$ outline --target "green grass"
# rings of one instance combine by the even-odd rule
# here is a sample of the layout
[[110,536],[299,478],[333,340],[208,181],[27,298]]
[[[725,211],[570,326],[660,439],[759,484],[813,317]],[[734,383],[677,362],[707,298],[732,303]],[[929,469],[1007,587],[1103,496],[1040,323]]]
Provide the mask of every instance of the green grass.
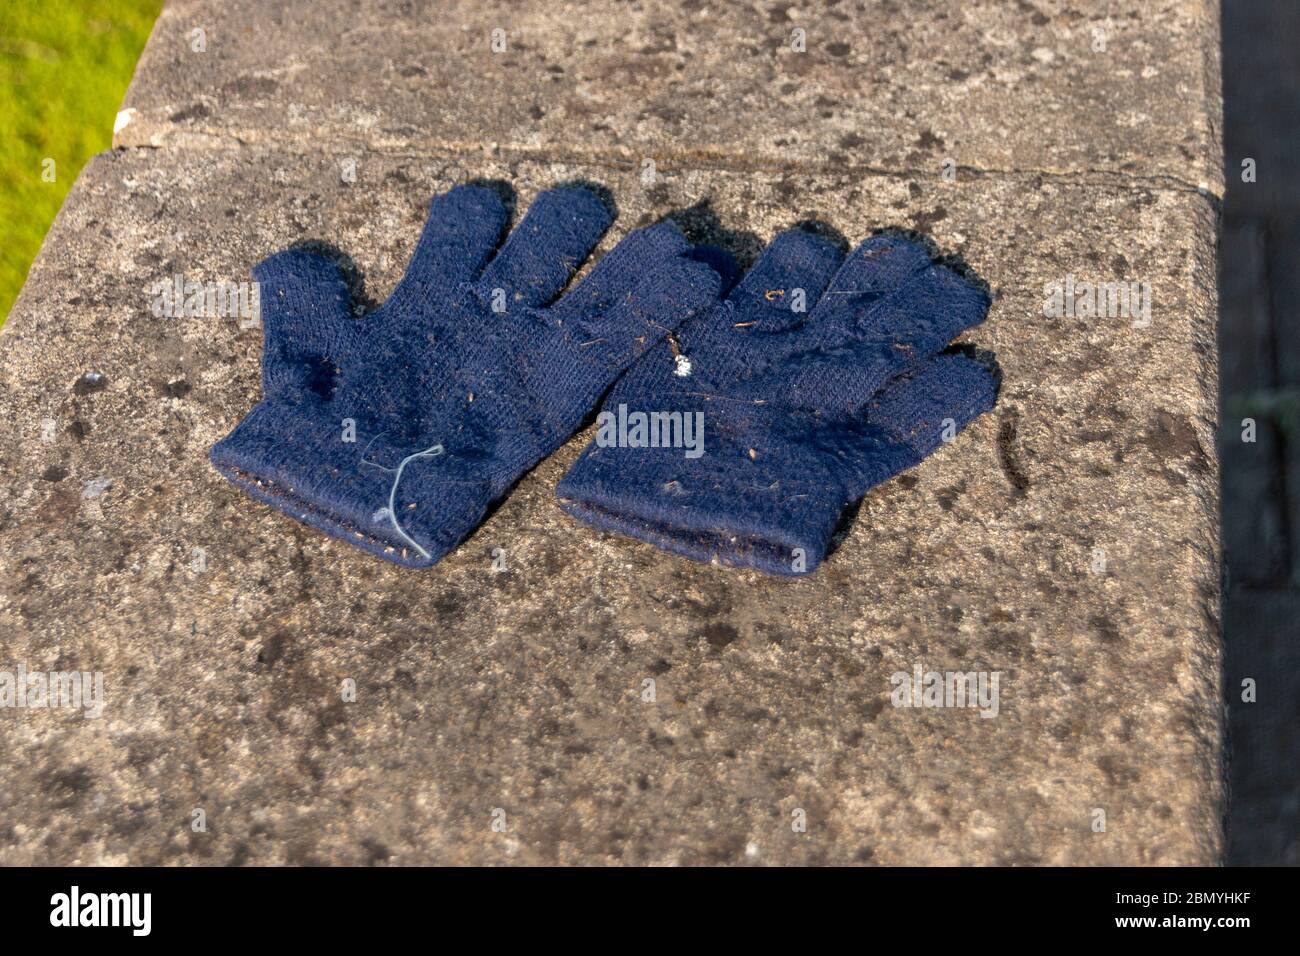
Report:
[[[92,155],[110,146],[114,119],[140,53],[163,2],[159,0],[0,0],[0,324],[5,319],[47,230],[83,164]],[[46,160],[53,160],[53,182],[45,181]]]

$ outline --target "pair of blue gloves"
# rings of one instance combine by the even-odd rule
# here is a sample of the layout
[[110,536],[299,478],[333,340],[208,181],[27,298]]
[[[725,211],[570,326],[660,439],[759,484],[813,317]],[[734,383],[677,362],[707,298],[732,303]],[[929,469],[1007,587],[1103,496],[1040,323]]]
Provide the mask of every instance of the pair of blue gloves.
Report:
[[590,524],[633,536],[686,556],[790,575],[812,572],[821,561],[844,509],[874,486],[916,464],[994,403],[995,376],[979,361],[945,349],[956,335],[983,320],[990,302],[983,291],[902,237],[875,235],[846,257],[833,243],[801,229],[781,233],[733,289],[735,266],[722,250],[695,246],[669,221],[631,232],[570,291],[560,295],[613,219],[601,197],[580,186],[543,192],[503,244],[509,210],[491,187],[464,185],[436,198],[407,271],[387,301],[361,319],[353,316],[349,286],[333,260],[301,248],[275,254],[256,267],[264,322],[263,399],[210,453],[217,470],[247,493],[318,529],[401,565],[431,566],[465,539],[520,477],[572,436],[604,398],[599,434],[556,488],[562,508]]

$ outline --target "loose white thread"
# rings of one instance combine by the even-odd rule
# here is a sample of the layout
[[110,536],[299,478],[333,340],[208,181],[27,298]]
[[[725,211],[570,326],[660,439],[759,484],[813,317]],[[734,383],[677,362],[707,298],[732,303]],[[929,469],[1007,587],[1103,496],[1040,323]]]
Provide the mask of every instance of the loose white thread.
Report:
[[[387,509],[379,509],[373,517],[377,520],[381,518],[385,511],[395,531],[406,541],[427,561],[432,555],[404,531],[398,522],[395,504],[396,493],[404,469],[409,462],[418,458],[435,457],[444,453],[442,444],[436,444],[429,448],[406,457],[398,465],[390,492]],[[372,439],[363,452],[362,463],[387,470],[378,464],[365,459],[365,455],[374,439]]]
[[426,561],[431,557],[430,553],[411,538],[401,527],[397,519],[395,505],[396,492],[404,469],[409,462],[418,458],[440,456],[444,450],[441,444],[437,444],[425,450],[411,455],[402,460],[397,469],[392,487],[390,491],[388,508],[390,521],[399,535],[413,546]]

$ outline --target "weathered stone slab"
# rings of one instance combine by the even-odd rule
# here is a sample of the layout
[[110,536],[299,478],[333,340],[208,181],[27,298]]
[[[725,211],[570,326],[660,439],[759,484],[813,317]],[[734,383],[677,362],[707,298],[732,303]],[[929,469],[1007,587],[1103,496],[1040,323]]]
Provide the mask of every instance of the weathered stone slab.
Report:
[[[485,148],[538,158],[780,169],[807,166],[911,171],[936,177],[947,161],[969,170],[1035,172],[1108,178],[1147,177],[1222,192],[1216,0],[1151,0],[1137,8],[1126,0],[979,0],[732,4],[690,0],[677,4],[457,0],[453,2],[304,0],[267,4],[254,0],[175,0],[163,11],[125,102],[135,112],[116,138],[118,146],[260,142],[361,149]],[[802,30],[805,52],[795,52],[796,30]]]
[[[892,176],[667,171],[647,190],[637,169],[447,157],[366,157],[344,183],[338,155],[248,150],[130,150],[96,157],[72,191],[0,339],[0,625],[7,666],[104,672],[108,706],[98,721],[62,711],[0,710],[0,773],[28,784],[0,788],[0,863],[536,862],[1211,863],[1221,854],[1221,713],[1216,500],[1213,204],[1192,192],[1039,180],[912,181]],[[622,209],[613,235],[672,209],[707,203],[723,228],[771,233],[815,216],[855,239],[877,225],[923,226],[992,284],[991,318],[969,340],[995,353],[1006,377],[998,407],[924,465],[868,496],[837,551],[814,577],[795,581],[697,564],[574,523],[554,503],[553,489],[587,434],[538,467],[461,550],[427,573],[391,567],[248,500],[207,466],[206,451],[257,399],[260,334],[231,319],[162,319],[150,312],[158,279],[243,280],[257,259],[302,238],[323,238],[356,255],[374,299],[395,285],[432,194],[455,181],[488,176],[516,183],[523,206],[539,188],[579,176],[605,183]],[[891,675],[915,669],[999,672],[999,710],[894,708]],[[1044,314],[1045,286],[1068,279],[1150,282],[1150,321]],[[356,681],[356,702],[342,701],[343,681]],[[744,250],[757,241],[714,233]]]

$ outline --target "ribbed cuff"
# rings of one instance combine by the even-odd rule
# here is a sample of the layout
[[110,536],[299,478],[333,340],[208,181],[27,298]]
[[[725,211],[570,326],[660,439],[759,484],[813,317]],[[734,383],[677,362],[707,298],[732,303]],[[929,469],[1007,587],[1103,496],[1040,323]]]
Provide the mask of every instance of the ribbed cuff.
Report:
[[451,448],[398,447],[381,435],[353,434],[334,414],[318,406],[263,401],[226,437],[211,448],[210,461],[223,476],[255,498],[304,523],[387,560],[409,567],[431,566],[470,534],[483,518],[494,495],[490,480],[476,473]]
[[874,448],[877,466],[886,469],[901,465],[907,452],[877,429],[855,429],[852,442],[813,443],[810,438],[818,424],[794,420],[776,427],[735,429],[705,413],[703,454],[689,459],[684,448],[601,447],[597,442],[588,447],[556,489],[563,509],[593,526],[626,534],[694,559],[754,568],[777,575],[801,576],[817,569],[850,496],[843,479],[847,448],[854,448],[853,459],[860,461],[864,447]]

